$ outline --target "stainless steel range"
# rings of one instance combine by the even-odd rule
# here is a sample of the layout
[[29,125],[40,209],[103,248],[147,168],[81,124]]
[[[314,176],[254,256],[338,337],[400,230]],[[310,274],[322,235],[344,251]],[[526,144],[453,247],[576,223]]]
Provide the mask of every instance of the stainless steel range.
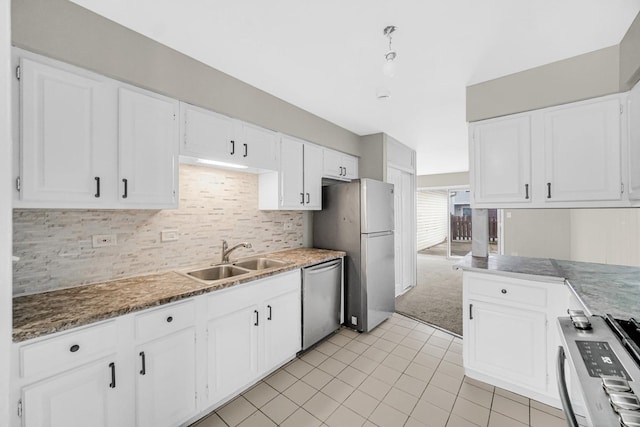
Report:
[[575,372],[585,406],[589,425],[595,427],[624,426],[640,427],[640,326],[635,319],[623,320],[607,315],[603,317],[586,315],[581,311],[569,310],[569,317],[558,318],[563,344],[558,350],[557,367],[559,390],[568,425],[572,427],[578,426],[567,388],[567,383],[564,370],[565,356]]

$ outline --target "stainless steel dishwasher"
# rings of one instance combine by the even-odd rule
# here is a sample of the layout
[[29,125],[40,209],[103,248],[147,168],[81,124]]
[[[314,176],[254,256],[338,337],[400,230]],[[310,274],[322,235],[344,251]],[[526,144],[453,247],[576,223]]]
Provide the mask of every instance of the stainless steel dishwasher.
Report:
[[335,331],[341,327],[343,269],[342,258],[311,266],[303,269],[302,292],[302,350],[305,350]]

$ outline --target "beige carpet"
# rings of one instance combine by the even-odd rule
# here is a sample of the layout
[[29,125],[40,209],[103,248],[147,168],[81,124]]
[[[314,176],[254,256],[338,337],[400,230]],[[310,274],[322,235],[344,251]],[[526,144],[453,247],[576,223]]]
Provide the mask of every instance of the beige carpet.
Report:
[[453,269],[453,265],[459,261],[440,256],[417,254],[417,286],[406,293],[396,298],[396,311],[424,321],[459,335],[462,335],[462,272]]

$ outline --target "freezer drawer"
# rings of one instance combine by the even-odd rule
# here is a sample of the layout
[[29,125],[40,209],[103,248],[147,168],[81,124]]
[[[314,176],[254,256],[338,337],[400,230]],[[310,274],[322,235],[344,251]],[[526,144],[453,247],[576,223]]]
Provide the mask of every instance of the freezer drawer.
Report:
[[342,258],[303,269],[302,292],[302,349],[305,350],[330,334],[340,328],[342,279],[343,275]]

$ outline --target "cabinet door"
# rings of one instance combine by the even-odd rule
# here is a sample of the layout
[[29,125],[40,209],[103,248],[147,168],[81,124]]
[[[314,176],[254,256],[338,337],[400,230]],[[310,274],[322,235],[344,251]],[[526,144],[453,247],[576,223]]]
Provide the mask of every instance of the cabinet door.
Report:
[[343,155],[343,159],[342,163],[344,170],[344,177],[348,179],[357,179],[359,176],[358,162],[358,158],[353,156],[347,155]]
[[208,402],[213,403],[218,402],[253,381],[258,375],[258,333],[260,325],[260,314],[258,305],[249,305],[209,321],[207,330],[208,340]]
[[342,153],[329,149],[323,149],[323,176],[335,178],[339,179],[343,179],[342,158]]
[[232,161],[232,149],[234,149],[234,155],[238,147],[234,139],[235,125],[235,121],[228,117],[197,107],[184,103],[180,103],[181,121],[184,127],[182,134],[182,139],[180,147],[180,154],[192,157],[211,160],[226,161]]
[[108,90],[104,82],[91,78],[89,73],[84,74],[67,71],[22,58],[20,86],[21,92],[21,119],[20,123],[21,145],[21,199],[27,201],[48,201],[64,203],[81,202],[84,206],[98,205],[106,198],[111,185],[111,196],[115,195],[114,185],[116,165],[115,133],[110,130],[110,124],[115,127],[115,117],[109,107],[114,105],[109,103]]
[[319,161],[322,157],[322,149],[314,145],[308,144],[304,144],[304,180],[303,178],[305,196],[304,200],[306,209],[322,210],[322,163]]
[[298,284],[298,289],[266,300],[261,313],[263,314],[262,319],[264,325],[263,348],[263,372],[274,368],[283,362],[293,357],[301,348],[301,306],[299,281],[299,277],[296,281]]
[[240,132],[234,157],[240,163],[247,166],[261,169],[278,170],[278,139],[276,133],[244,122],[240,122]]
[[628,105],[629,148],[629,198],[633,200],[640,200],[640,84],[636,84],[629,94]]
[[545,197],[546,202],[563,201],[619,200],[621,196],[620,145],[620,104],[618,98],[550,109],[544,112],[545,182]]
[[138,357],[136,389],[137,425],[141,427],[146,426],[154,427],[178,425],[196,413],[196,377],[195,328],[191,327],[140,346],[135,350]]
[[115,363],[111,365],[114,359],[104,359],[64,373],[23,388],[22,392],[23,410],[23,427],[84,427],[88,426],[103,427],[120,427],[124,421],[118,418],[119,405],[116,400],[120,389],[116,378],[115,385],[112,381],[112,369],[116,369]]
[[304,156],[303,154],[304,146],[303,142],[299,141],[283,136],[281,140],[281,161],[280,172],[281,200],[280,204],[282,208],[297,209],[304,209],[304,205],[305,199],[303,177],[304,171]]
[[176,118],[178,111],[178,101],[148,92],[136,89],[121,87],[119,91],[119,181],[120,193],[119,200],[123,203],[147,207],[177,207],[177,177],[178,165],[177,161],[179,140],[178,125]]
[[546,391],[547,354],[546,317],[545,312],[514,308],[504,305],[469,299],[469,305],[465,310],[466,314],[464,331],[465,341],[465,366],[516,384],[525,384],[529,387],[542,391]]
[[478,203],[503,202],[528,203],[531,199],[531,157],[530,146],[531,136],[529,116],[501,119],[472,126],[472,185],[474,201]]

